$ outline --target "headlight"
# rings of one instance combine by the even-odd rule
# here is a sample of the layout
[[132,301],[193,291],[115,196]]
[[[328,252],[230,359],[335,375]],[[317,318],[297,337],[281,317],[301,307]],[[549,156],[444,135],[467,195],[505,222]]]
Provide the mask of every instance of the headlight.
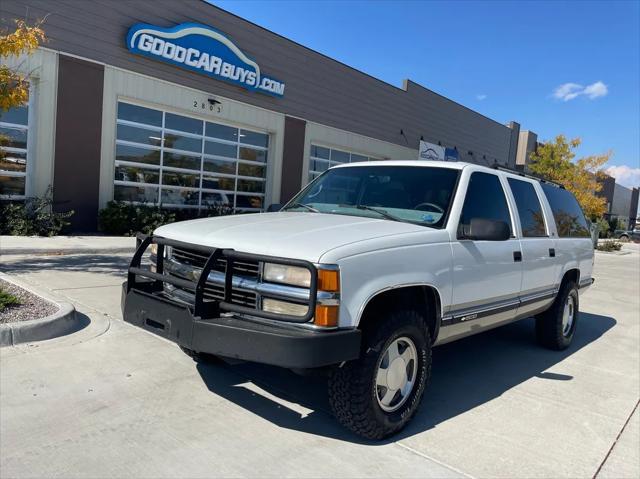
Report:
[[298,316],[302,317],[306,315],[308,311],[308,305],[304,304],[299,304],[268,298],[263,298],[262,303],[262,309],[265,311],[281,314],[285,314],[293,316]]
[[311,275],[308,269],[301,267],[290,266],[272,263],[264,263],[263,279],[268,282],[274,282],[309,288],[311,281]]

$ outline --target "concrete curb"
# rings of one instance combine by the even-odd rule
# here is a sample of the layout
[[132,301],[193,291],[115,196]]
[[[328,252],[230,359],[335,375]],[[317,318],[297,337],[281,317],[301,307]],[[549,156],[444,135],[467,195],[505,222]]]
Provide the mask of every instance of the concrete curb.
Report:
[[3,324],[0,324],[0,347],[10,346],[30,342],[47,340],[66,335],[78,331],[82,326],[82,322],[76,314],[75,306],[69,302],[59,301],[54,299],[37,291],[34,291],[32,287],[21,282],[16,281],[4,274],[0,273],[0,277],[4,280],[12,283],[44,299],[57,305],[59,309],[57,312],[44,318]]

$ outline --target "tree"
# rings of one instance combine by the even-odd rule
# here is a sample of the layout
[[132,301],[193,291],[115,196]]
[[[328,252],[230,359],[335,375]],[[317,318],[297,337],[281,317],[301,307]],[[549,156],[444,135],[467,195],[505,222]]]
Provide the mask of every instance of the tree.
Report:
[[6,61],[9,57],[32,53],[45,39],[44,31],[41,28],[41,22],[31,26],[27,25],[23,20],[15,20],[16,27],[15,31],[9,32],[1,32],[0,37],[0,111],[6,111],[11,108],[23,105],[28,99],[29,80],[28,75],[22,74],[15,69],[10,68]]
[[[0,32],[0,115],[11,108],[22,106],[28,101],[29,89],[29,75],[19,72],[17,68],[10,68],[7,63],[8,58],[31,53],[45,40],[45,35],[40,22],[32,26],[27,25],[23,20],[15,20],[15,31],[6,31]],[[0,146],[5,145],[8,141],[5,136],[0,135]],[[5,157],[4,151],[0,148],[0,161]]]
[[602,217],[606,210],[606,199],[596,194],[602,189],[602,185],[598,180],[604,176],[602,168],[609,160],[611,152],[600,155],[587,156],[574,161],[575,155],[574,150],[582,143],[578,137],[568,141],[564,135],[558,135],[554,140],[539,145],[536,151],[531,154],[531,161],[529,168],[531,172],[547,180],[558,183],[574,194],[586,215],[593,220]]

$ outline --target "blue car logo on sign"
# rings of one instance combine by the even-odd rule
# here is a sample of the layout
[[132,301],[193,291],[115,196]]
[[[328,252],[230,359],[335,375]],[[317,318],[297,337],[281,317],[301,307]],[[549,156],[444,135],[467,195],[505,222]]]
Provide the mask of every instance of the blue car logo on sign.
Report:
[[131,52],[198,72],[214,78],[235,84],[247,89],[280,97],[284,95],[285,83],[262,74],[259,65],[240,50],[227,36],[208,26],[195,23],[184,23],[171,28],[164,28],[152,25],[139,23],[131,26],[126,39],[127,47]]

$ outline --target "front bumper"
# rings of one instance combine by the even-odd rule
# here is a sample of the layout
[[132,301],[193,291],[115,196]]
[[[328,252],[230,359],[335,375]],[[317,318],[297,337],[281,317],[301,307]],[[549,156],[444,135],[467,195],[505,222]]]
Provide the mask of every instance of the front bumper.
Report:
[[336,364],[357,358],[360,353],[361,333],[358,329],[323,331],[306,330],[292,326],[287,327],[257,322],[232,316],[225,316],[203,319],[194,315],[190,307],[163,297],[154,282],[135,282],[135,288],[128,288],[126,281],[123,285],[121,305],[123,317],[125,321],[170,340],[184,347],[198,352],[291,368],[314,368]]

